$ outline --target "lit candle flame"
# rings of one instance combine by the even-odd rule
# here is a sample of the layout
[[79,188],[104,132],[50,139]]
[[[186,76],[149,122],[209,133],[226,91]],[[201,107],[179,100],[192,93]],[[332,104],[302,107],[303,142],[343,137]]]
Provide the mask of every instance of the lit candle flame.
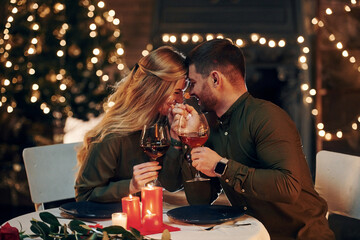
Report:
[[131,200],[133,196],[130,194],[129,197]]

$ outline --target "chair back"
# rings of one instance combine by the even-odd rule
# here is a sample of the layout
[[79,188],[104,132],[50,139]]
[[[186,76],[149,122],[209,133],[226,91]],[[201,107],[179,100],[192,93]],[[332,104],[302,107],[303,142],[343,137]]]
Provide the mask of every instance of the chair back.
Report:
[[322,150],[316,154],[316,164],[315,187],[316,191],[327,201],[329,210],[330,213],[334,213],[350,217],[360,219],[360,157],[346,154]]
[[76,169],[75,170],[77,160],[75,147],[82,143],[70,143],[68,144],[59,144],[35,147],[25,148],[23,152],[23,157],[29,185],[31,198],[35,206],[36,211],[44,209],[44,203],[74,198],[75,195],[74,188]]

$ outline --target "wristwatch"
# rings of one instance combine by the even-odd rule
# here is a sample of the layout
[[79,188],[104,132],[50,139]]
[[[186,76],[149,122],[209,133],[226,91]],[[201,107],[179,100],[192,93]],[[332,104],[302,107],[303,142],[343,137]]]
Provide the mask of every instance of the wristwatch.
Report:
[[222,158],[216,165],[214,171],[217,176],[221,177],[225,172],[227,168],[227,164],[229,160],[225,158]]

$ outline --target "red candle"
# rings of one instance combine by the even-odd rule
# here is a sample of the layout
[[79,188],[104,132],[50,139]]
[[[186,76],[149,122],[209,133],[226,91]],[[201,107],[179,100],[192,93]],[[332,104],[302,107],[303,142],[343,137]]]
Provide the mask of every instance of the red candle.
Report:
[[157,215],[162,226],[163,220],[163,196],[162,187],[152,186],[146,186],[141,189],[142,210],[142,217],[146,216],[148,210],[153,214]]
[[162,224],[162,220],[161,222],[159,216],[153,213],[151,213],[148,209],[147,212],[145,216],[143,216],[143,229],[147,231],[156,231],[161,230]]
[[127,197],[122,198],[122,209],[124,213],[127,213],[127,227],[129,230],[131,226],[132,227],[138,230],[140,229],[141,225],[140,201],[139,197],[130,195]]

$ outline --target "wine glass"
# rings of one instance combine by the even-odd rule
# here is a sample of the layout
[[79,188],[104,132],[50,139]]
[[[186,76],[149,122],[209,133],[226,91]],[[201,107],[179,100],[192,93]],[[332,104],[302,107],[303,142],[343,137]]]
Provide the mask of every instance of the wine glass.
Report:
[[[156,123],[152,125],[144,125],[141,135],[140,146],[146,154],[150,157],[150,161],[157,161],[157,159],[165,154],[168,149],[170,145],[170,136],[167,124],[160,123]],[[160,184],[157,179],[150,182],[153,186],[159,186]]]
[[[195,110],[196,114],[181,115],[179,121],[178,131],[178,135],[181,141],[188,146],[187,152],[185,154],[186,159],[190,165],[192,161],[191,158],[191,149],[195,147],[200,147],[204,145],[208,138],[210,133],[209,126],[204,113]],[[197,171],[193,179],[185,181],[188,182],[207,181],[211,179],[201,177],[199,171]]]

